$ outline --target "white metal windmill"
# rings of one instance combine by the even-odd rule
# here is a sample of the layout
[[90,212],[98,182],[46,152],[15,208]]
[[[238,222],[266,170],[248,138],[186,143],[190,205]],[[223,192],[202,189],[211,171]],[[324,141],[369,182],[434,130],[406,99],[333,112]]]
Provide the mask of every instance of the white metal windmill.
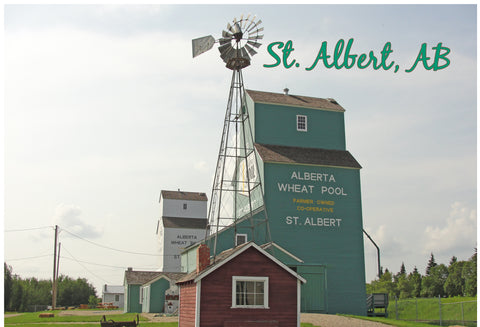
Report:
[[237,245],[237,235],[249,235],[251,241],[270,242],[270,234],[262,184],[254,148],[253,137],[249,117],[245,101],[245,92],[242,74],[242,69],[250,65],[251,57],[256,54],[261,44],[257,41],[263,38],[259,33],[264,29],[259,27],[261,20],[255,21],[256,17],[249,14],[246,18],[242,15],[238,21],[235,17],[232,24],[228,23],[226,30],[222,31],[222,38],[216,40],[211,35],[192,40],[193,57],[210,50],[218,41],[220,56],[226,64],[227,69],[233,70],[221,141],[208,212],[208,224],[206,232],[206,238],[215,256],[217,252],[217,241],[219,233],[227,227],[234,232],[232,236],[233,245]]

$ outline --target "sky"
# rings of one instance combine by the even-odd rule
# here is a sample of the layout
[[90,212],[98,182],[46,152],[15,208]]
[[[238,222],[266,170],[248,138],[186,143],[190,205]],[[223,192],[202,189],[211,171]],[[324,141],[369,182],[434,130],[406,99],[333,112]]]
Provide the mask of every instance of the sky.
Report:
[[[4,173],[4,260],[21,277],[52,278],[54,226],[59,225],[60,273],[75,278],[86,278],[101,293],[102,284],[122,285],[125,269],[156,270],[158,263],[155,229],[160,213],[160,190],[180,190],[210,193],[220,141],[231,76],[215,48],[193,59],[190,40],[208,35],[218,38],[232,19],[251,12],[263,21],[264,39],[250,66],[242,71],[246,89],[280,93],[287,86],[291,94],[334,99],[345,108],[346,148],[362,166],[361,174],[363,226],[381,249],[381,266],[397,273],[403,261],[409,273],[416,267],[423,275],[431,252],[438,263],[449,263],[451,256],[467,261],[477,247],[477,112],[477,5],[328,5],[316,4],[294,5],[192,5],[120,5],[23,5],[7,4],[4,8]],[[321,61],[308,71],[325,41],[328,55],[333,56],[336,43],[353,39],[351,54],[374,53],[379,59],[389,43],[391,49],[384,67],[393,62],[392,68],[327,68]],[[270,43],[290,41],[293,48],[286,65],[294,58],[300,67],[285,68],[284,61],[275,67],[264,67],[277,62],[267,50]],[[365,237],[365,258],[367,282],[373,280],[377,271],[376,250]],[[437,51],[437,70],[426,68],[421,60],[411,72],[406,72],[420,56],[432,68]]]

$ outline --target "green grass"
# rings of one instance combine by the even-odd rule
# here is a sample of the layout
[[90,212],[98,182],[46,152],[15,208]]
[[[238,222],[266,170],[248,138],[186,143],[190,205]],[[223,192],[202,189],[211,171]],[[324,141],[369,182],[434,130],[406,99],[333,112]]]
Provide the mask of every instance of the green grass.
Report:
[[[55,316],[51,318],[40,318],[39,314],[43,312],[27,313],[23,313],[18,316],[4,318],[4,324],[26,324],[39,323],[62,322],[96,322],[96,326],[98,327],[99,323],[102,318],[102,315],[84,315],[78,316],[74,315],[70,316],[58,316],[59,311],[43,311],[50,313],[50,312],[55,314]],[[105,314],[107,320],[111,319],[115,321],[131,321],[135,319],[137,314],[133,313],[120,314],[114,315],[109,315],[107,310]],[[148,319],[139,316],[139,321],[145,321]]]
[[423,323],[417,322],[397,320],[391,318],[375,317],[354,316],[350,315],[344,315],[353,318],[372,321],[378,322],[389,325],[399,327],[432,327],[432,325],[430,324]]
[[[398,300],[396,305],[394,300],[390,301],[390,304],[388,308],[389,318],[398,318],[400,320],[439,320],[439,303],[438,298],[424,298],[416,300],[412,299]],[[477,297],[455,297],[453,298],[441,298],[441,316],[443,321],[462,321],[462,305],[458,302],[476,301],[474,302],[463,303],[463,319],[466,321],[477,321]]]
[[[26,327],[53,327],[56,325],[45,323],[46,324],[40,323],[22,323],[20,324],[15,324],[13,325],[5,324],[5,326]],[[140,326],[153,327],[178,327],[178,323],[156,323],[142,322],[141,321]],[[100,325],[98,322],[96,323],[79,324],[76,326],[81,327],[99,327]],[[67,325],[57,325],[58,327],[65,326]]]

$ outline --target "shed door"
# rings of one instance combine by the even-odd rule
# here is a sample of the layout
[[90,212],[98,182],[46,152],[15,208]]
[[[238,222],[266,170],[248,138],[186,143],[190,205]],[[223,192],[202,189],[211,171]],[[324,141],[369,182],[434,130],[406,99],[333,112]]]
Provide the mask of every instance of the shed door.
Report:
[[307,280],[306,284],[302,285],[301,294],[301,312],[316,313],[323,313],[327,312],[326,297],[326,281],[324,267],[317,267],[317,271],[313,272],[312,269],[307,269],[310,271],[303,273],[299,274]]

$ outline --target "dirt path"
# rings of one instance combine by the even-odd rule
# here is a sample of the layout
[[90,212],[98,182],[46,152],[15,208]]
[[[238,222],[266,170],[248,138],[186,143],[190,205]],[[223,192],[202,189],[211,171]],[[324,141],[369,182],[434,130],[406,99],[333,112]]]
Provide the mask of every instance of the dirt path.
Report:
[[342,316],[335,315],[321,314],[315,314],[301,313],[301,322],[306,323],[310,323],[315,326],[328,327],[392,327],[389,325],[360,319],[356,319]]
[[123,310],[96,310],[94,311],[90,310],[84,311],[86,310],[63,310],[58,313],[58,316],[88,316],[94,316],[113,315],[124,314]]
[[[389,325],[383,324],[381,323],[346,317],[336,315],[320,314],[301,314],[301,322],[314,324],[314,326],[329,327],[392,327]],[[149,313],[141,313],[142,316],[148,319],[152,322],[177,322],[179,317],[162,317],[157,314]]]

